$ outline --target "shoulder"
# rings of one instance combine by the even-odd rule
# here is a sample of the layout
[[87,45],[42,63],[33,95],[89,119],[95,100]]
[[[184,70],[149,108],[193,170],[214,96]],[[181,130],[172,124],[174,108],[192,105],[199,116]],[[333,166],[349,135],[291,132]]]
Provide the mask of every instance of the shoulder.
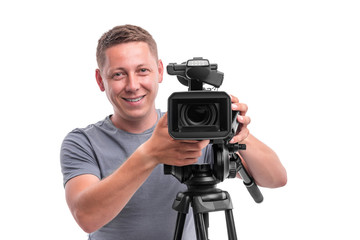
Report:
[[69,132],[65,137],[63,141],[63,146],[66,145],[78,145],[76,146],[83,145],[87,145],[92,137],[100,134],[98,133],[103,131],[103,129],[110,128],[110,126],[106,126],[108,121],[109,121],[109,116],[104,119],[93,124],[91,124],[87,125],[89,126],[76,128]]
[[106,118],[95,123],[90,124],[85,127],[78,127],[69,132],[68,136],[69,135],[73,135],[82,134],[84,135],[94,133],[92,132],[97,131],[100,129],[108,129],[115,128],[111,123],[110,116],[112,115],[106,117]]

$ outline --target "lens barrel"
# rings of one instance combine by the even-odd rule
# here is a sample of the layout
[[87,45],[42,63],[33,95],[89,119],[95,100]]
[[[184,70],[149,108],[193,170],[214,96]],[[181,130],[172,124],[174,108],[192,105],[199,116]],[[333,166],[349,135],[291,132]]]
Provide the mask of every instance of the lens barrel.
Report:
[[229,95],[224,92],[200,91],[191,91],[189,92],[176,92],[171,95],[168,100],[168,116],[169,134],[176,139],[194,139],[198,140],[205,139],[225,139],[231,132],[231,118],[232,114],[231,107],[231,100]]
[[215,125],[218,116],[217,111],[216,105],[214,104],[198,104],[194,103],[196,104],[187,104],[182,106],[180,110],[181,114],[180,113],[181,120],[185,127],[186,126],[199,126],[203,125],[206,126],[211,125]]

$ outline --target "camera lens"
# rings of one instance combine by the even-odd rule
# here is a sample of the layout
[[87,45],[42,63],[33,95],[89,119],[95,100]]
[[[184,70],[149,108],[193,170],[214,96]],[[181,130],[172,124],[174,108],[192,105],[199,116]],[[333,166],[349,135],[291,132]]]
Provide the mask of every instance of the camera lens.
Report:
[[209,107],[206,105],[201,105],[196,104],[189,106],[186,113],[186,117],[187,117],[189,121],[196,125],[201,124],[205,124],[209,121],[211,113]]
[[217,113],[216,108],[214,104],[187,104],[189,105],[184,105],[181,111],[181,118],[184,125],[189,126],[195,126],[204,125],[202,126],[214,125],[216,121],[217,115]]

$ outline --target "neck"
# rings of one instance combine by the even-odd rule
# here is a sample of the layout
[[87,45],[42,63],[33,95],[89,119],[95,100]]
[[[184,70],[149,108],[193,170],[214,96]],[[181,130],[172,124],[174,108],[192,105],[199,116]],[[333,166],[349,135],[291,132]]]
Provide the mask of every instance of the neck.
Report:
[[156,109],[155,108],[152,112],[147,115],[140,118],[125,118],[115,113],[115,114],[111,116],[111,120],[115,127],[130,133],[134,133],[136,134],[141,133],[149,129],[154,126],[156,122],[158,117]]

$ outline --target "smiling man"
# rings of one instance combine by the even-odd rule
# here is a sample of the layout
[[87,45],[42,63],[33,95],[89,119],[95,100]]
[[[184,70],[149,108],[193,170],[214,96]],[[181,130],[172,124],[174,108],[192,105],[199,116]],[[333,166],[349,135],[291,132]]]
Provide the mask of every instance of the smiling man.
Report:
[[[126,25],[116,27],[105,33],[99,40],[97,51],[98,68],[96,72],[96,80],[100,90],[105,92],[115,111],[103,120],[83,128],[74,129],[65,137],[61,149],[61,163],[67,203],[72,214],[81,228],[89,234],[89,239],[98,239],[105,240],[116,239],[137,240],[141,239],[160,240],[172,239],[177,213],[170,207],[178,191],[186,191],[186,187],[173,177],[163,174],[163,164],[182,166],[199,163],[211,163],[212,151],[208,141],[173,140],[168,134],[167,115],[154,107],[159,84],[163,79],[163,63],[158,59],[156,43],[148,32],[138,26]],[[246,115],[247,105],[239,102],[236,97],[232,97],[232,109],[240,112],[238,119],[241,127],[232,141],[247,144],[247,150],[240,156],[260,186],[269,187],[280,187],[286,184],[286,172],[276,154],[271,149],[251,135],[247,127],[251,119]],[[183,239],[190,240],[196,239],[193,218],[189,213],[184,228]]]
[[163,65],[161,60],[157,60],[151,52],[149,46],[146,42],[130,42],[113,46],[105,50],[103,66],[96,70],[96,76],[97,82],[101,90],[106,92],[108,98],[114,108],[114,114],[111,119],[115,126],[126,131],[138,133],[143,131],[153,126],[157,119],[157,115],[155,107],[155,99],[158,89],[158,83],[161,83],[163,78]]

